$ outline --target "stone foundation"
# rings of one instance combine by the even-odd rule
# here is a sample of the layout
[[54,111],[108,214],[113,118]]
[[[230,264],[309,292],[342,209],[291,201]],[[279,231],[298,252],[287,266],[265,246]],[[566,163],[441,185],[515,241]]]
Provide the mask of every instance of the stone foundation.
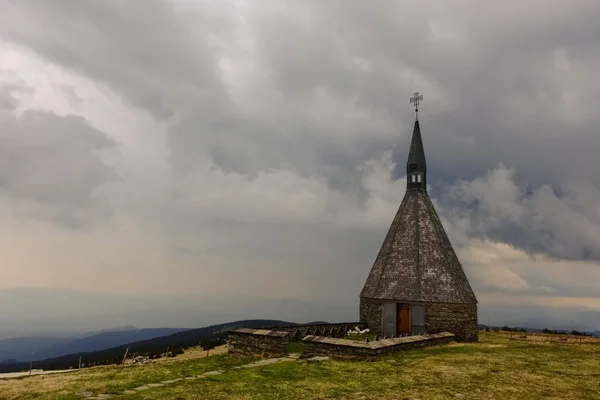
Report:
[[[436,303],[407,302],[413,304],[420,304],[425,306],[425,329],[427,333],[448,332],[453,333],[456,337],[456,341],[472,342],[478,340],[477,317],[477,304]],[[360,298],[360,322],[368,324],[369,332],[382,336],[382,314],[384,301],[365,298]]]
[[478,341],[477,314],[477,304],[457,304],[435,303],[428,303],[425,318],[427,332],[444,331],[454,333],[457,341],[474,342]]
[[322,356],[328,356],[334,358],[364,358],[377,357],[382,355],[405,350],[430,346],[447,344],[454,340],[454,335],[450,333],[444,332],[435,334],[418,336],[412,336],[390,339],[385,339],[368,343],[342,339],[330,338],[318,336],[308,336],[303,339],[304,347],[303,357]]
[[370,332],[377,335],[382,336],[382,320],[383,304],[380,300],[376,300],[364,298],[360,298],[360,307],[359,320],[361,323],[365,323],[368,327]]
[[288,355],[289,336],[289,332],[285,332],[272,330],[256,329],[241,328],[231,332],[230,333],[228,344],[228,352],[249,355],[280,356]]

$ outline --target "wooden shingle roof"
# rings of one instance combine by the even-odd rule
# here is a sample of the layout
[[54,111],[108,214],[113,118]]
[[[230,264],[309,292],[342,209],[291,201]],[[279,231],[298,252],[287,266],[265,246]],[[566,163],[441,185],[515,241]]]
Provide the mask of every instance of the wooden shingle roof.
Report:
[[[465,274],[425,188],[413,188],[409,186],[377,256],[360,295],[361,298],[401,301],[412,301],[458,303],[478,303]],[[418,159],[421,171],[425,174],[425,162],[419,126],[417,120],[413,134],[413,143],[417,142],[417,146],[412,145],[409,160]],[[412,154],[416,149],[420,154]]]

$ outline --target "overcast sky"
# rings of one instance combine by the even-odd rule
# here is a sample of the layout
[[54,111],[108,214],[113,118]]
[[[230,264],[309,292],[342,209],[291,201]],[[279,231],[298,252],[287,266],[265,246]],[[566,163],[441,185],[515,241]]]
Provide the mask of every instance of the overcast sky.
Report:
[[469,1],[247,0],[122,0],[48,1],[3,1],[0,17],[0,288],[31,287],[67,288],[106,295],[235,294],[240,296],[297,299],[332,305],[354,305],[405,190],[404,169],[415,112],[408,99],[416,90],[423,94],[420,119],[428,166],[429,191],[480,302],[481,320],[505,310],[543,309],[551,314],[582,312],[600,329],[600,112],[600,2],[592,0]]

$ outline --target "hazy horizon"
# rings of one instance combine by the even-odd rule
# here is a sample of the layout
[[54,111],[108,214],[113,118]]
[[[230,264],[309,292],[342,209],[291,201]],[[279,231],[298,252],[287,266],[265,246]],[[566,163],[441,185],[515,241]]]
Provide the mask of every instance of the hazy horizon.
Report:
[[[596,77],[600,67],[600,3],[581,0],[516,2],[351,0],[339,1],[237,0],[143,1],[90,0],[83,2],[6,2],[0,14],[0,298],[0,329],[5,330],[110,328],[132,319],[143,325],[207,324],[232,318],[315,319],[358,318],[358,296],[405,191],[405,165],[415,112],[408,99],[417,91],[425,96],[419,111],[428,171],[428,191],[478,299],[481,323],[511,324],[540,321],[549,327],[600,329],[600,163],[600,83]],[[38,288],[23,296],[10,288]]]
[[[106,295],[99,293],[87,293],[69,289],[29,288],[0,289],[0,339],[19,336],[62,336],[75,333],[86,333],[129,326],[140,328],[195,328],[246,319],[273,319],[299,323],[316,321],[341,322],[353,322],[358,320],[358,296],[353,304],[330,305],[286,298],[268,298],[239,296],[233,293],[217,295],[192,294],[172,296],[134,295]],[[600,312],[581,309],[548,310],[538,306],[519,305],[508,307],[485,306],[479,310],[479,324],[505,325],[524,327],[590,331],[599,330]],[[13,307],[15,300],[19,306]]]

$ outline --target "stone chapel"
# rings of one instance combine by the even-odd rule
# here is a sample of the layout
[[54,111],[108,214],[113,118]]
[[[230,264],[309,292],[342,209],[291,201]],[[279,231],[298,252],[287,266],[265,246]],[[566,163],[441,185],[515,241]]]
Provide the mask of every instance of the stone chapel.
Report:
[[360,322],[366,323],[371,331],[381,336],[394,337],[415,333],[432,333],[444,331],[454,333],[457,341],[477,341],[477,300],[427,192],[427,170],[424,150],[418,117],[418,105],[423,96],[416,93],[410,103],[415,103],[417,115],[414,126],[407,164],[407,189],[360,294]]

